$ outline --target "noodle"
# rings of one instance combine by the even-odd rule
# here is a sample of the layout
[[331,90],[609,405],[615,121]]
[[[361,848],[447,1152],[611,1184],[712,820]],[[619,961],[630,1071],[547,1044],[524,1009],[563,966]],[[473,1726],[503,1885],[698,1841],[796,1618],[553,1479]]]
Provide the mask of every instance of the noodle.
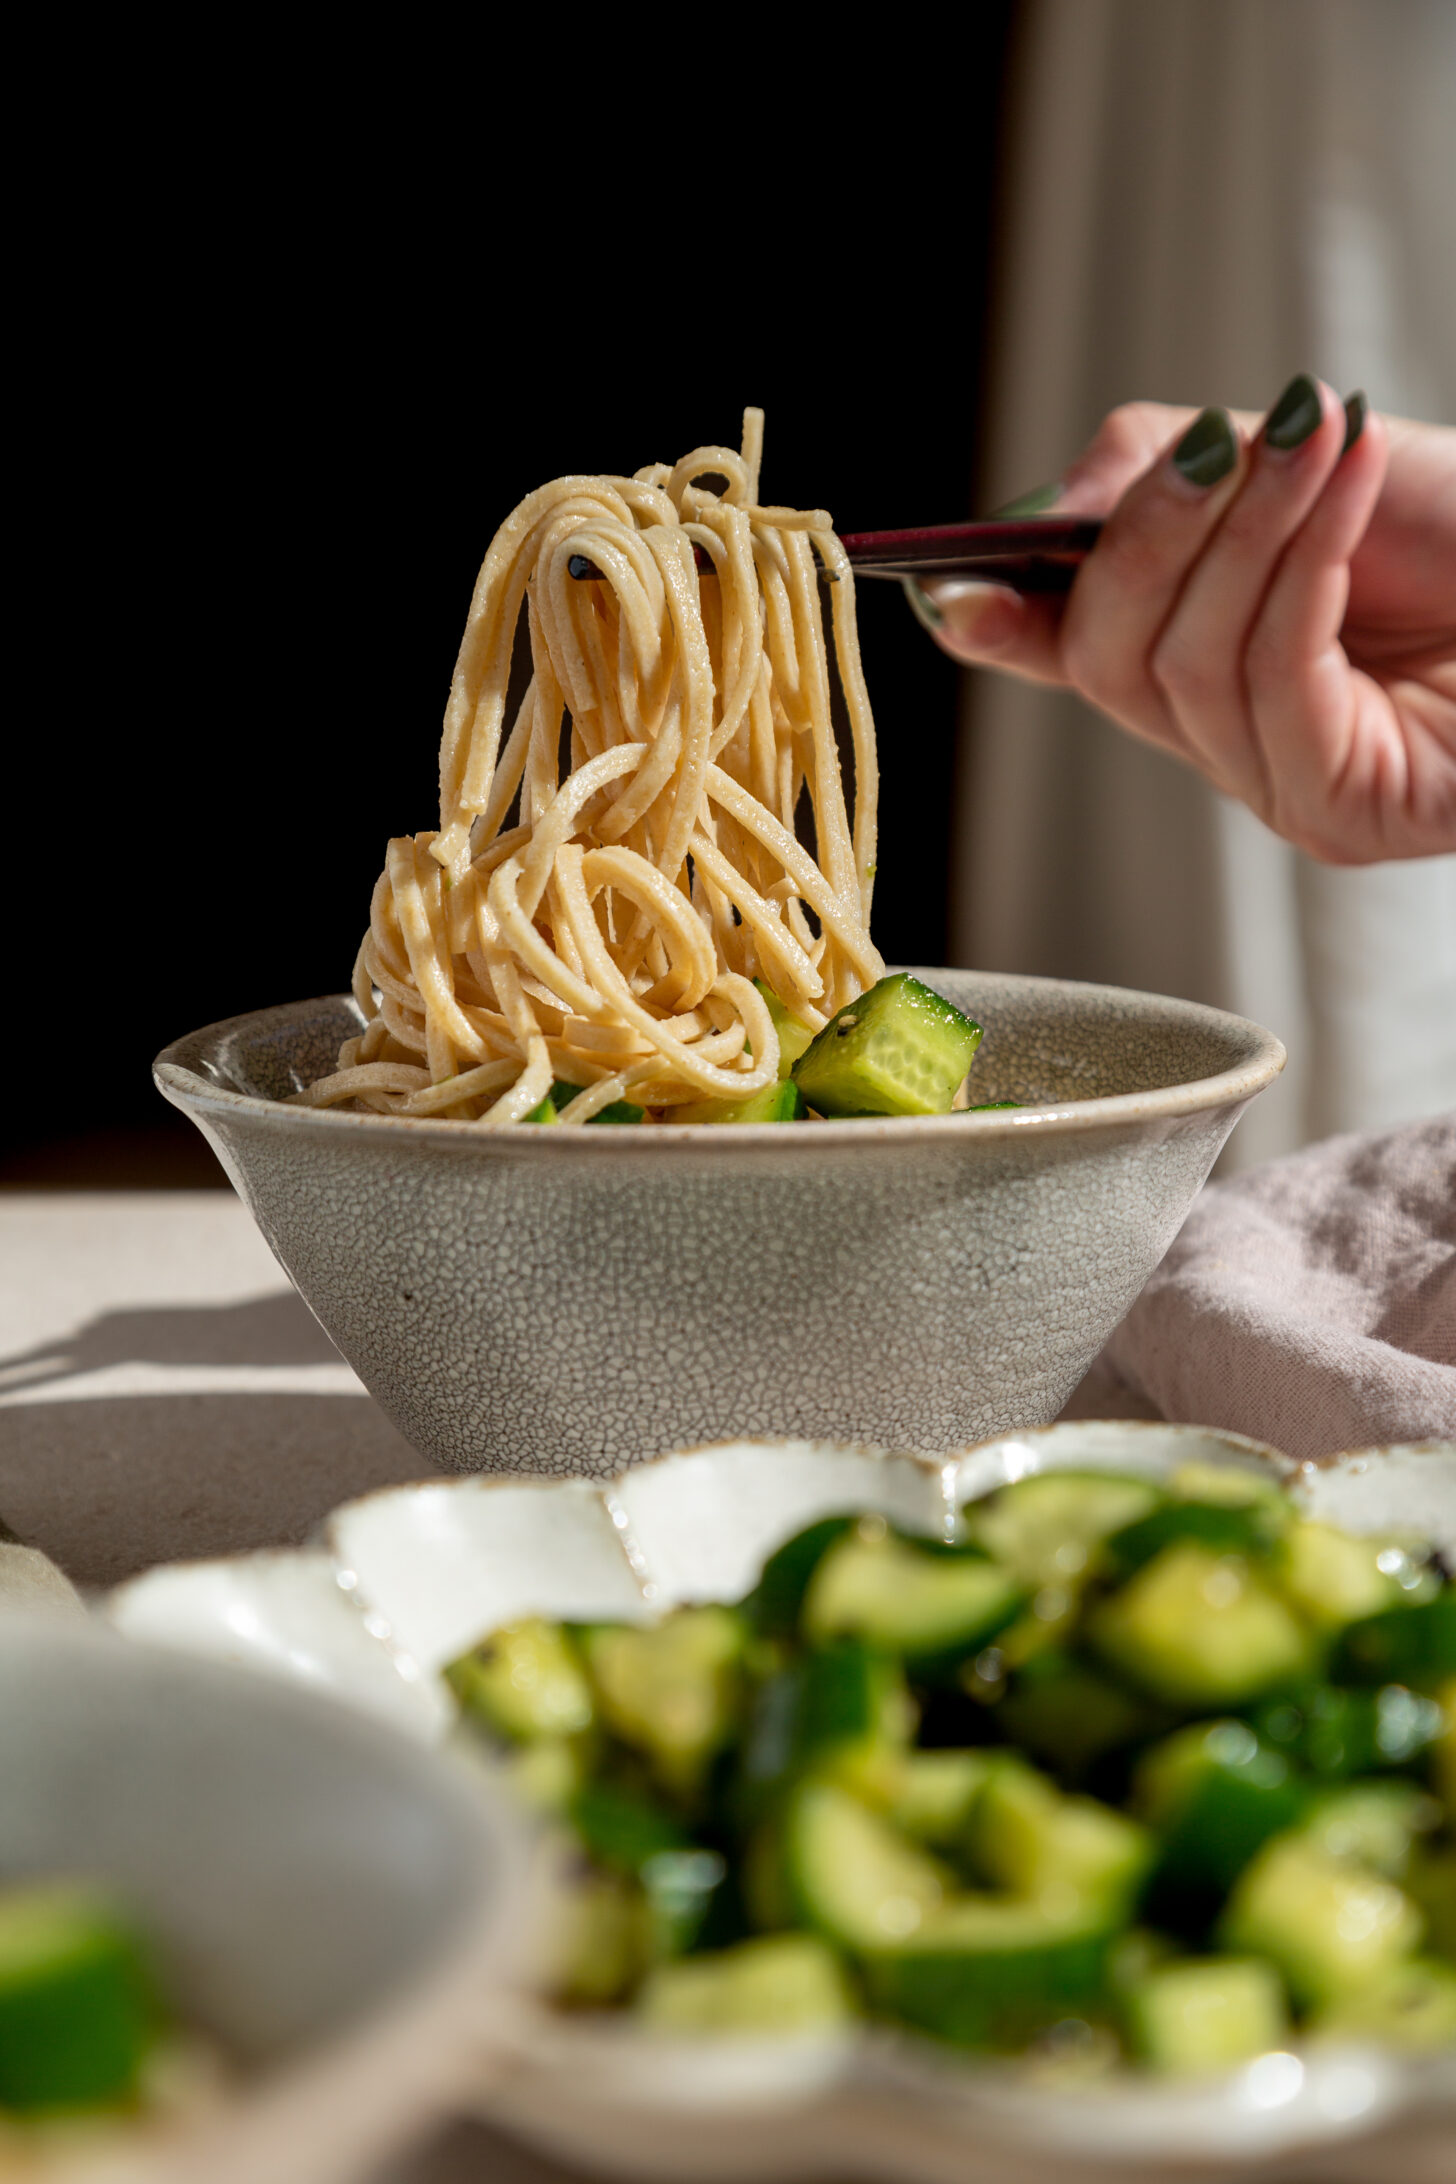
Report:
[[[814,1031],[884,973],[868,931],[875,856],[877,775],[873,724],[858,654],[852,573],[827,514],[758,504],[763,413],[746,411],[742,451],[708,446],[628,478],[573,475],[526,498],[492,540],[475,587],[440,742],[440,830],[391,840],[352,980],[365,1029],[344,1042],[334,1071],[293,1097],[311,1107],[350,1102],[390,1115],[447,1117],[491,1129],[529,1117],[558,1079],[581,1087],[559,1119],[577,1125],[623,1097],[660,1115],[700,1098],[745,1099],[778,1079],[779,1037],[755,976]],[[848,809],[833,726],[820,568],[832,588],[832,641],[852,737],[855,793]],[[505,718],[513,646],[525,610],[532,677],[508,731]],[[815,850],[803,847],[795,824],[807,796]],[[573,579],[572,557],[588,557],[601,580]]]

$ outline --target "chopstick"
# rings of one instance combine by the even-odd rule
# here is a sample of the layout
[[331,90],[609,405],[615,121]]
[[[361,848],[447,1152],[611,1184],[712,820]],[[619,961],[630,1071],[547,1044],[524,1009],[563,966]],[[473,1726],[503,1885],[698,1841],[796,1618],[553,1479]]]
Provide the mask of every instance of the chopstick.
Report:
[[[897,580],[905,576],[973,578],[1001,584],[1020,592],[1062,592],[1069,589],[1081,563],[1098,538],[1102,524],[1092,519],[1050,516],[844,535],[840,542],[857,576]],[[579,581],[600,580],[601,572],[586,555],[571,555],[568,573]],[[712,572],[712,558],[695,546],[696,563],[701,573]],[[820,574],[832,581],[833,573],[823,569]]]

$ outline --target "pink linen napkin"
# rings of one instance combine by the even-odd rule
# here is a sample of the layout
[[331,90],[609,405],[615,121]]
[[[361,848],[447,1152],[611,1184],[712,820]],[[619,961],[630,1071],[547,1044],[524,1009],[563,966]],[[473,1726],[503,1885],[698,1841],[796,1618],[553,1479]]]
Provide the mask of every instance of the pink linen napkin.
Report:
[[1184,1227],[1093,1368],[1105,1415],[1109,1371],[1135,1399],[1123,1409],[1238,1431],[1304,1459],[1382,1443],[1456,1437],[1456,1112],[1372,1136],[1339,1136],[1202,1192]]

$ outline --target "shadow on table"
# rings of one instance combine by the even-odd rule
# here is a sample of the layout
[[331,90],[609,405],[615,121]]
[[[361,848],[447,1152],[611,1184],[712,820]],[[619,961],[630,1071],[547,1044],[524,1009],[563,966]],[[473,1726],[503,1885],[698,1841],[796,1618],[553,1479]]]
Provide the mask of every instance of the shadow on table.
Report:
[[71,1339],[0,1357],[0,1390],[31,1389],[118,1364],[244,1366],[337,1363],[340,1355],[297,1293],[285,1290],[238,1302],[189,1306],[180,1305],[107,1312],[83,1326]]
[[80,1586],[109,1586],[159,1561],[233,1554],[262,1546],[300,1543],[335,1505],[358,1494],[420,1477],[428,1468],[367,1396],[239,1391],[9,1403],[0,1409],[0,1516],[19,1539],[44,1551]]

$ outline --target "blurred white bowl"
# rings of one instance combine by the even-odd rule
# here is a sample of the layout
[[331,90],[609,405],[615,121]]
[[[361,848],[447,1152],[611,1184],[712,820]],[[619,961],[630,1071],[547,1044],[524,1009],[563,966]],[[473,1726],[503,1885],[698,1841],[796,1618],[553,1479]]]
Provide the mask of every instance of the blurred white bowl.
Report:
[[[336,1511],[321,1550],[155,1570],[112,1595],[108,1612],[124,1631],[309,1679],[366,1708],[409,1721],[423,1739],[444,1735],[454,1711],[438,1672],[487,1630],[525,1614],[647,1619],[684,1600],[738,1600],[774,1547],[815,1517],[852,1508],[880,1510],[911,1530],[942,1537],[961,1503],[1042,1469],[1113,1468],[1159,1476],[1190,1460],[1279,1473],[1304,1508],[1352,1530],[1410,1529],[1456,1554],[1456,1445],[1374,1450],[1304,1467],[1241,1437],[1158,1423],[1055,1425],[936,1459],[808,1443],[740,1443],[668,1456],[603,1483],[535,1484],[466,1477],[385,1490]],[[1398,2164],[1402,2184],[1448,2184],[1456,2141],[1456,2056],[1417,2064],[1365,2045],[1268,2057],[1220,2079],[1163,2084],[1130,2077],[1069,2091],[1005,2062],[964,2062],[880,2030],[838,2041],[664,2041],[620,2020],[563,2017],[524,1997],[512,2014],[476,2103],[483,2113],[576,2163],[635,2180],[785,2180],[841,2176],[920,2184],[1029,2184],[1226,2176],[1373,2184]]]
[[94,1877],[134,1915],[157,1959],[163,1990],[183,2025],[214,2044],[224,2064],[218,2097],[184,2118],[120,2121],[19,2171],[108,2184],[335,2184],[368,2168],[444,2110],[478,2068],[492,1996],[519,1956],[531,1830],[507,1799],[484,1796],[469,1771],[337,1706],[174,1651],[124,1644],[103,1627],[7,1607],[0,1619],[0,1877]]

